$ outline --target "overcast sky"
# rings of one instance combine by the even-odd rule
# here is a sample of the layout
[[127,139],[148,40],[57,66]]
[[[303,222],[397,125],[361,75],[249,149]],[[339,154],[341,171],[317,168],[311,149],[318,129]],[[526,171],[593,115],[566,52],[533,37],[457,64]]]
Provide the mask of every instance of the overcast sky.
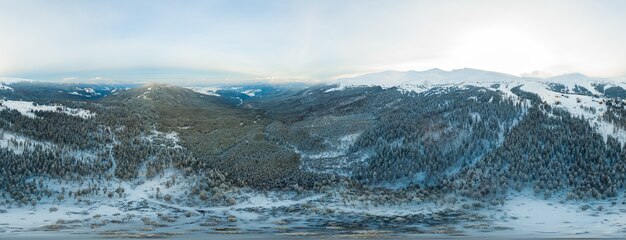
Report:
[[259,79],[313,81],[326,80],[351,74],[387,70],[423,70],[431,68],[453,69],[468,67],[519,75],[532,72],[537,75],[577,72],[599,77],[626,76],[626,1],[619,0],[561,1],[538,0],[534,1],[348,1],[261,0],[255,1],[61,1],[0,0],[0,76],[35,78],[46,80],[87,80],[91,78],[118,81],[140,81],[144,80],[225,82]]

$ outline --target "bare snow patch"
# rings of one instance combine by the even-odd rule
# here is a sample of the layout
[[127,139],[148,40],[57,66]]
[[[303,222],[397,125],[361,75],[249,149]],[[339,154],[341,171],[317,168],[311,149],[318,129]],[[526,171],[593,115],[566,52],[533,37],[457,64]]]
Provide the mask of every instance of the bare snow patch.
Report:
[[603,136],[606,142],[607,137],[610,136],[617,138],[622,143],[626,143],[626,131],[615,126],[611,123],[607,122],[602,119],[602,115],[606,112],[607,108],[604,98],[560,92],[549,90],[545,84],[538,82],[529,82],[520,87],[521,90],[537,94],[542,100],[556,108],[560,108],[566,110],[571,113],[572,116],[581,117],[587,120],[592,127]]
[[150,135],[146,136],[145,139],[151,142],[155,142],[159,143],[163,146],[165,146],[173,148],[183,148],[179,144],[180,139],[179,141],[178,133],[174,131],[167,133],[161,132],[155,129],[153,129]]
[[1,83],[0,84],[0,90],[8,90],[12,91],[14,90],[13,88],[8,86]]
[[22,154],[26,150],[33,148],[36,146],[42,146],[46,148],[53,146],[53,144],[45,142],[37,141],[27,137],[7,131],[1,130],[0,133],[0,148],[9,150],[16,154]]
[[221,96],[221,95],[216,93],[216,92],[221,89],[217,87],[191,87],[187,88],[192,90],[192,91],[200,93],[205,95],[214,96]]
[[3,110],[7,109],[10,110],[15,110],[19,111],[22,115],[27,116],[32,118],[36,117],[34,113],[36,111],[44,111],[64,113],[69,115],[74,116],[80,117],[86,119],[94,117],[95,113],[90,112],[89,110],[81,109],[70,108],[60,105],[47,105],[35,104],[34,102],[26,101],[0,100],[0,109]]
[[505,201],[501,211],[495,212],[492,218],[499,219],[515,229],[515,233],[528,237],[538,236],[545,237],[609,237],[618,235],[623,233],[623,229],[626,224],[623,214],[626,210],[622,204],[617,205],[610,202],[601,200],[586,202],[560,202],[553,200],[547,200],[536,197],[531,193],[522,192],[513,196]]
[[250,90],[246,90],[242,92],[242,93],[247,95],[251,97],[254,97],[256,93],[259,93],[263,90],[259,89],[248,89]]
[[88,93],[89,93],[93,94],[96,93],[94,89],[92,88],[82,88],[84,89],[80,89]]
[[83,88],[75,87],[76,91],[68,92],[68,94],[79,96],[88,97],[99,96],[102,94],[97,92],[96,91],[96,90],[92,88],[86,87],[87,88]]
[[26,151],[32,151],[39,147],[46,149],[61,149],[61,155],[75,158],[78,160],[85,162],[91,162],[96,161],[97,157],[95,153],[90,151],[65,148],[61,148],[57,145],[51,142],[47,141],[42,141],[33,139],[27,136],[12,132],[0,130],[0,149],[7,149],[12,152],[19,155],[23,154]]

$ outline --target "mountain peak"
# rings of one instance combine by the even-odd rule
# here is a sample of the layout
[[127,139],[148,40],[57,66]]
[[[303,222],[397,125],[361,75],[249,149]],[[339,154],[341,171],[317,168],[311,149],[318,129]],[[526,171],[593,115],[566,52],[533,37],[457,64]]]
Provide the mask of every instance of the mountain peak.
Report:
[[550,77],[551,78],[589,78],[589,77],[581,73],[577,72],[572,72],[574,73],[569,73],[556,76]]
[[546,78],[550,81],[590,81],[595,79],[597,78],[593,78],[580,73],[567,73],[569,74],[565,74],[548,78]]
[[340,84],[349,85],[374,85],[386,87],[391,87],[403,85],[421,85],[444,84],[470,83],[473,82],[493,82],[514,80],[520,77],[507,74],[476,69],[469,68],[457,69],[449,71],[442,70],[438,68],[434,68],[424,71],[399,71],[391,70],[380,72],[367,74],[350,78],[339,79]]
[[[439,68],[433,68],[425,71],[422,72],[438,73],[442,73],[447,72]],[[418,71],[411,70],[411,71],[416,72]]]
[[202,95],[194,92],[192,90],[176,86],[160,83],[147,83],[140,87],[128,90],[117,95],[113,95],[106,98],[110,101],[152,101],[158,101],[167,103],[184,102],[198,102],[194,99],[206,98]]

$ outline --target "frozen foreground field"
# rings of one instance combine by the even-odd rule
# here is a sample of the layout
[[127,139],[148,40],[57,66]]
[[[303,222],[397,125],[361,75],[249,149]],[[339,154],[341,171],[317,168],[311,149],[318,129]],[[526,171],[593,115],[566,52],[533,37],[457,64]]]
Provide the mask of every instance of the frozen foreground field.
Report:
[[246,199],[232,206],[197,209],[193,207],[166,203],[150,194],[159,181],[155,180],[134,185],[127,185],[124,198],[102,198],[78,202],[72,199],[54,203],[52,199],[46,200],[34,207],[16,207],[0,210],[0,237],[11,239],[37,239],[60,238],[69,239],[136,238],[247,239],[302,239],[377,238],[397,239],[422,238],[457,238],[461,237],[484,238],[617,238],[626,235],[626,202],[620,197],[607,200],[582,203],[539,199],[530,192],[524,192],[513,195],[501,204],[488,206],[478,202],[463,199],[452,202],[426,202],[389,206],[369,206],[365,203],[342,203],[339,197],[332,194],[297,194],[289,192],[274,192],[263,194],[251,190],[240,193]]

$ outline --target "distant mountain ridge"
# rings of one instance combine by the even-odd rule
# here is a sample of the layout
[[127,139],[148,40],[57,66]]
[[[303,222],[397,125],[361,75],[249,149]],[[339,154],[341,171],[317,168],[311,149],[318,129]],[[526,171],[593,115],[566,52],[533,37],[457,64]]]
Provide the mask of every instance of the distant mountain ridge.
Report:
[[456,83],[470,81],[487,81],[494,80],[515,79],[519,77],[511,75],[500,73],[467,68],[449,71],[446,71],[436,68],[424,71],[414,71],[414,70],[402,72],[403,71],[387,71],[376,73],[367,74],[351,78],[338,79],[340,83],[351,83],[356,85],[361,84],[378,84],[397,85],[410,83],[414,84],[429,83],[435,84],[440,83]]
[[539,82],[552,82],[570,85],[569,83],[579,84],[588,82],[614,84],[619,85],[626,84],[618,78],[595,78],[584,75],[580,73],[573,73],[547,78],[521,77],[503,73],[469,68],[458,69],[449,71],[434,68],[426,71],[396,71],[392,70],[368,74],[347,78],[341,78],[332,83],[345,87],[350,86],[370,86],[393,87],[399,87],[409,85],[426,85],[430,86],[439,85],[483,85],[487,83],[526,82],[530,81]]

